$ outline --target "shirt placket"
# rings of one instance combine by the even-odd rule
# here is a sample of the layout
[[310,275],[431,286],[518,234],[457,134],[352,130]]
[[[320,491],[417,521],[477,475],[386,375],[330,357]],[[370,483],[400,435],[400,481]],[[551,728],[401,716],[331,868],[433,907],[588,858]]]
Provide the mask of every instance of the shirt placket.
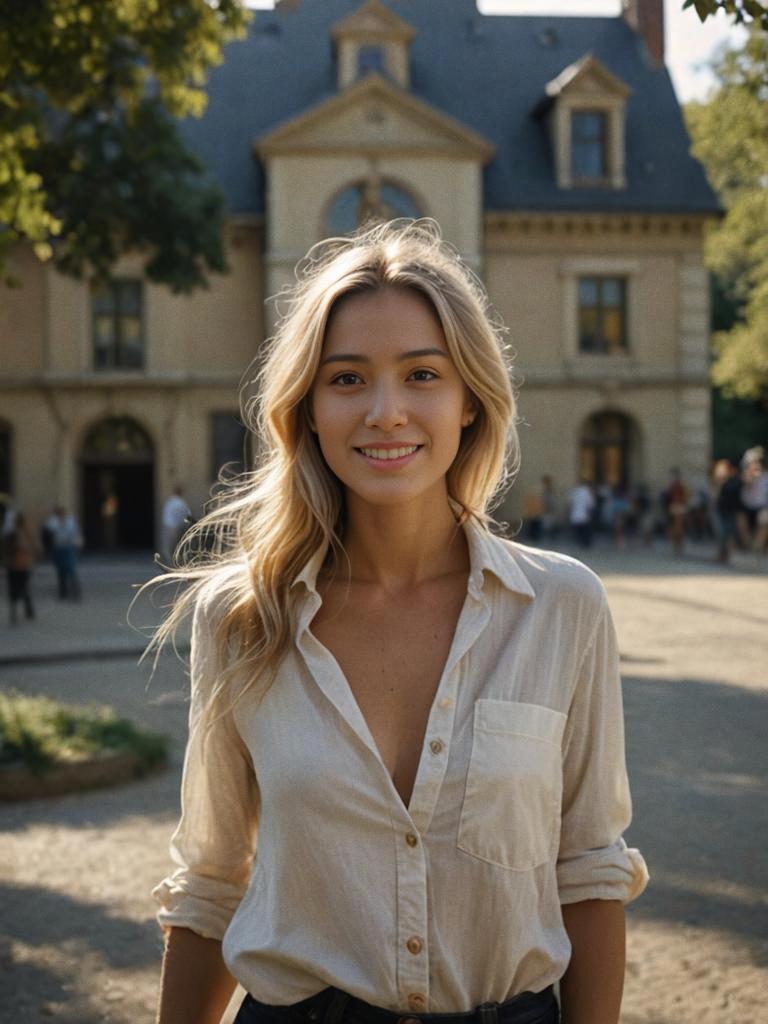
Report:
[[434,813],[450,755],[461,660],[477,639],[490,618],[490,611],[482,593],[472,587],[459,620],[453,642],[430,714],[410,805],[407,811],[399,799],[393,801],[392,821],[396,834],[397,886],[397,974],[399,998],[413,1012],[428,1012],[430,1003],[428,928],[428,897],[427,864],[423,843]]

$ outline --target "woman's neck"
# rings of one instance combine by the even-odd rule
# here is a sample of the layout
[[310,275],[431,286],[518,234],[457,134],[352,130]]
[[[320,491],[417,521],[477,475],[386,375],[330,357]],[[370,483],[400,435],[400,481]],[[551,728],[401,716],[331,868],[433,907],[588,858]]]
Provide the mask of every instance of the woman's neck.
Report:
[[347,500],[347,523],[344,536],[344,546],[350,560],[352,581],[374,583],[393,592],[415,587],[424,582],[452,573],[469,571],[469,556],[466,538],[445,495],[442,501],[429,500],[406,505],[374,506],[357,502],[353,496]]

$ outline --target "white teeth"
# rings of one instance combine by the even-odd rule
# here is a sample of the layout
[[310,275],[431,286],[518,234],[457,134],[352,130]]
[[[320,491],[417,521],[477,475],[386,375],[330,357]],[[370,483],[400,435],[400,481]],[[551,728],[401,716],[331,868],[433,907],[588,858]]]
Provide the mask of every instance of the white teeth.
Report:
[[390,460],[406,456],[416,451],[419,446],[409,446],[391,449],[367,448],[360,449],[367,457],[384,460]]

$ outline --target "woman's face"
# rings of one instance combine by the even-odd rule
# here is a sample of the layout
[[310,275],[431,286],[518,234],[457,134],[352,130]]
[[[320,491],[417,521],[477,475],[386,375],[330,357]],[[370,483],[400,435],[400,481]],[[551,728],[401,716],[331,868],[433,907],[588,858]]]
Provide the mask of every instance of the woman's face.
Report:
[[476,404],[450,357],[440,322],[430,302],[415,290],[392,288],[352,295],[339,301],[329,320],[319,368],[310,393],[310,407],[313,424],[325,460],[348,492],[373,505],[394,505],[422,497],[446,493],[445,477],[458,451],[462,428],[474,420]]

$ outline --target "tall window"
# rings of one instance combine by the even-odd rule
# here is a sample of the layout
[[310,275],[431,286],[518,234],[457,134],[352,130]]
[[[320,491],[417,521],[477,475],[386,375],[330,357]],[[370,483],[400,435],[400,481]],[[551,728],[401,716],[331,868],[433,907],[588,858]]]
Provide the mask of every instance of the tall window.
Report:
[[607,130],[608,118],[606,112],[594,111],[572,111],[571,116],[571,173],[574,181],[599,181],[608,178],[607,141]]
[[579,313],[579,351],[583,353],[612,354],[623,354],[628,349],[626,315],[626,279],[616,277],[581,277],[579,281],[578,291]]
[[211,479],[217,481],[222,468],[226,467],[225,476],[230,476],[245,470],[246,451],[245,453],[246,431],[236,412],[218,412],[211,415]]
[[144,361],[144,339],[142,282],[134,280],[121,280],[93,289],[92,296],[94,362],[95,369],[142,369]]

